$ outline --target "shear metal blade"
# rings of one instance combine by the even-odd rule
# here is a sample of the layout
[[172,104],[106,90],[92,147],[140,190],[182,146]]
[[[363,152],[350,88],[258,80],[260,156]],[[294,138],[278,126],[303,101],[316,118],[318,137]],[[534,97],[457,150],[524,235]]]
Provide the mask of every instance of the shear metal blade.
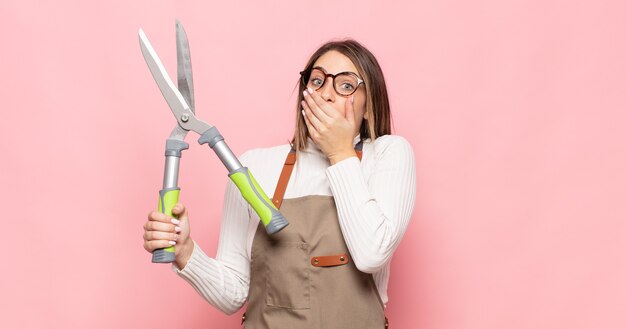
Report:
[[142,53],[151,73],[164,97],[177,118],[185,112],[190,110],[188,105],[179,91],[169,77],[163,65],[156,52],[151,45],[147,37],[141,28],[139,32],[140,45]]
[[195,113],[192,69],[189,44],[185,30],[181,23],[176,19],[176,34],[177,56],[177,67],[178,89],[187,103],[190,107],[191,111]]
[[[151,45],[147,37],[141,28],[139,32],[140,47],[145,60],[152,75],[165,99],[177,120],[179,120],[186,114],[188,120],[193,114],[188,105],[180,92],[173,83],[169,77],[163,65],[156,52]],[[181,125],[180,120],[179,125]]]
[[[165,99],[177,120],[179,127],[185,130],[192,130],[201,135],[213,126],[199,119],[197,119],[182,95],[178,89],[174,85],[163,65],[142,29],[139,32],[140,45],[142,53],[150,71],[160,90]],[[177,135],[177,130],[175,128],[171,135]]]

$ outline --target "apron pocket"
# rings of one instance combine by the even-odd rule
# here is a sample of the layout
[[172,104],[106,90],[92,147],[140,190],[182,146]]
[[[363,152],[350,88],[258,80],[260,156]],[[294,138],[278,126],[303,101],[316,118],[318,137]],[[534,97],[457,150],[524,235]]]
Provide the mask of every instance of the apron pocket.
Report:
[[270,306],[294,309],[310,309],[309,251],[309,247],[307,243],[297,242],[285,242],[282,241],[265,247],[266,271],[266,304]]

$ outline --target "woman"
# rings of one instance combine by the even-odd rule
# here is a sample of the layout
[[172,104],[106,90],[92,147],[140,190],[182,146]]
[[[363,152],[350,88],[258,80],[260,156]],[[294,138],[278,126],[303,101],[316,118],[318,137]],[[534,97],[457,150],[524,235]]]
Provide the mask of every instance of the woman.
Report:
[[240,159],[254,174],[261,187],[268,192],[274,189],[273,201],[290,223],[285,229],[271,236],[266,233],[258,217],[247,204],[233,183],[229,183],[226,190],[218,251],[215,258],[207,257],[190,236],[188,211],[181,203],[172,210],[178,220],[153,211],[144,227],[144,248],[150,251],[176,244],[176,259],[173,270],[187,281],[212,305],[228,314],[236,313],[247,300],[247,309],[244,318],[246,328],[385,328],[384,308],[388,299],[386,294],[389,277],[390,260],[406,229],[413,210],[415,195],[415,166],[411,145],[402,137],[391,135],[389,102],[383,74],[374,56],[355,40],[326,43],[313,54],[301,74],[295,132],[291,143],[271,148],[248,151]]

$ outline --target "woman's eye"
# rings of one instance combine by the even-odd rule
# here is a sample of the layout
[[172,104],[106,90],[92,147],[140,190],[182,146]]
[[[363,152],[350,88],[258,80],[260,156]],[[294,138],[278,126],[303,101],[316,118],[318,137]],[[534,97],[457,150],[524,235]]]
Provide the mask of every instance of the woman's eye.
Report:
[[322,80],[318,78],[312,78],[310,82],[315,86],[320,86],[322,84]]
[[348,91],[352,91],[354,88],[355,87],[351,84],[347,83],[344,83],[341,85],[341,89]]

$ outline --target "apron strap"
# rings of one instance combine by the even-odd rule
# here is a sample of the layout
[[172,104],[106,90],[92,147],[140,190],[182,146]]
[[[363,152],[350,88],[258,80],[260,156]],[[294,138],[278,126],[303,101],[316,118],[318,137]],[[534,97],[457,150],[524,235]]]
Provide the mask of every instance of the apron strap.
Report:
[[[272,200],[277,209],[280,209],[285,192],[296,161],[296,153],[295,148],[292,147],[286,158],[285,162],[278,181]],[[362,152],[363,142],[359,141],[355,146],[355,150],[357,154],[358,159],[361,160],[362,158]]]
[[272,201],[276,208],[280,209],[286,188],[288,182],[295,164],[296,158],[296,153],[294,149],[292,149],[287,156],[281,173],[277,185],[276,189],[274,193]]

